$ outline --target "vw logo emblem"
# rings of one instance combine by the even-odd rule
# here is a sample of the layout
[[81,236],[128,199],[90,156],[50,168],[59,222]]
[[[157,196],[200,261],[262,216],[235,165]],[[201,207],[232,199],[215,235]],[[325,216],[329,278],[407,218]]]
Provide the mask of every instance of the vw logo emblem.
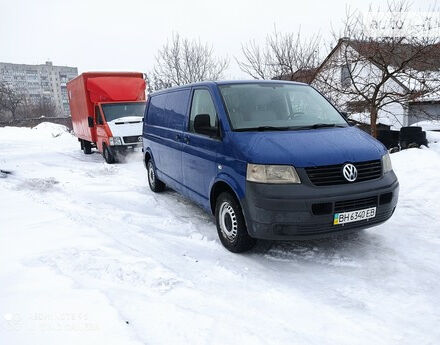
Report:
[[139,136],[138,139],[139,142],[142,142],[142,136]]
[[352,164],[350,163],[348,163],[343,166],[343,175],[347,181],[352,182],[354,182],[357,178],[357,171],[356,167]]

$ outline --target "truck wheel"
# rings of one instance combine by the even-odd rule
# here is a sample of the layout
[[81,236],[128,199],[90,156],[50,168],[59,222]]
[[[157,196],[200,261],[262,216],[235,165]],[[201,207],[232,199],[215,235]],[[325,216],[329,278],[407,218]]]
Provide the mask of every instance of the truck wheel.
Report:
[[115,161],[114,157],[107,146],[104,143],[103,146],[103,156],[107,164],[113,164]]
[[165,188],[165,184],[157,178],[155,166],[154,165],[152,159],[150,159],[147,164],[148,180],[150,188],[153,192],[157,193],[162,192]]
[[230,251],[236,253],[244,252],[252,248],[256,244],[256,240],[249,236],[243,214],[240,205],[230,193],[224,192],[219,195],[216,202],[215,215],[218,235],[224,247]]
[[92,152],[92,146],[90,142],[85,140],[82,140],[81,143],[81,147],[85,155],[86,154],[91,154]]

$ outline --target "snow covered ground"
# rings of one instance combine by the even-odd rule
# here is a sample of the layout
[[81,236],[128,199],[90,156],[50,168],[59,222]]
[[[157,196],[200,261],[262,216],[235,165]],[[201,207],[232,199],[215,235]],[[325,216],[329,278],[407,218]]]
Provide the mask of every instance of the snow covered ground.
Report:
[[412,149],[391,155],[401,185],[399,205],[393,218],[383,225],[344,238],[307,242],[262,243],[252,252],[238,256],[227,251],[219,243],[212,217],[171,190],[159,195],[150,192],[140,155],[133,155],[127,164],[107,165],[99,154],[83,155],[75,138],[58,126],[43,124],[34,129],[20,128],[0,128],[0,169],[14,171],[0,180],[0,344],[22,344],[348,344],[439,344],[440,335],[440,143],[432,144],[429,149]]

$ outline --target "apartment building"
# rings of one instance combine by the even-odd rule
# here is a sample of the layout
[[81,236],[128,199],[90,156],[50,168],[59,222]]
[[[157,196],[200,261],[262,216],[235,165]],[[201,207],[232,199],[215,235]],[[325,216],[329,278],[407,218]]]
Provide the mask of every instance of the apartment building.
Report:
[[58,111],[58,116],[62,117],[66,117],[70,116],[70,112],[66,84],[70,80],[78,75],[78,70],[76,67],[60,66],[54,66],[49,60],[44,64],[39,65],[17,64],[0,62],[0,81],[10,87],[25,95],[27,100],[32,103],[37,103],[44,99],[53,101]]

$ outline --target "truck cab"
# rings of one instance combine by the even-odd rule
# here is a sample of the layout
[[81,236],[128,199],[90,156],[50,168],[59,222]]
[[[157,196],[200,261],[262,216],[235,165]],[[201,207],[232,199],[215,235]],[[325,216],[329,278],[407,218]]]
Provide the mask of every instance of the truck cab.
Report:
[[142,145],[142,125],[143,115],[145,108],[145,101],[139,102],[108,102],[96,103],[94,111],[94,129],[96,132],[96,139],[95,144],[98,150],[103,153],[105,160],[109,163],[123,156],[129,152],[140,150]]

